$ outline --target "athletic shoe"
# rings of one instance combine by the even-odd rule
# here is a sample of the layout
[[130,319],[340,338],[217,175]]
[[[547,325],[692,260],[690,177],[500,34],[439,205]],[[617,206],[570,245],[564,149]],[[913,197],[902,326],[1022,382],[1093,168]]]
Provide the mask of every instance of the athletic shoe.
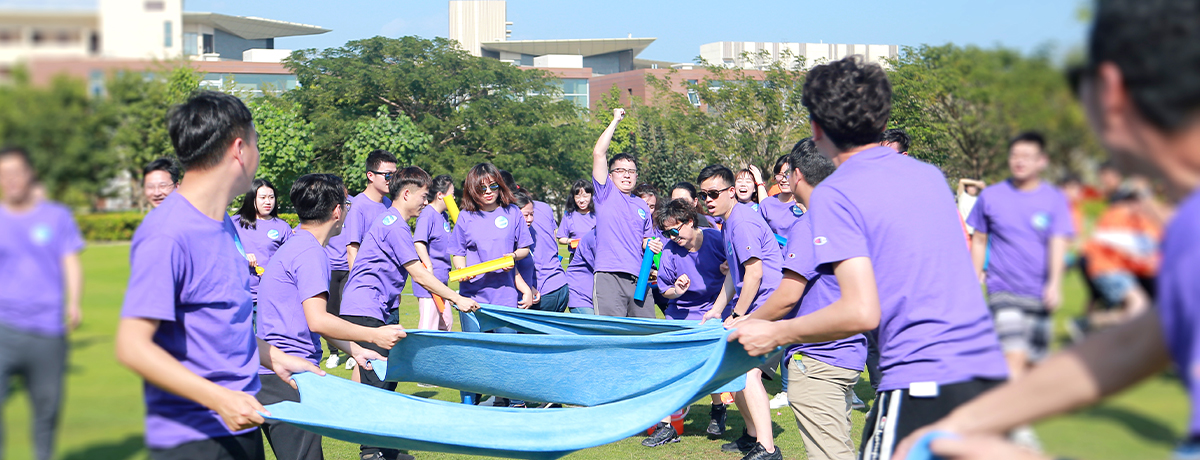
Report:
[[1040,441],[1032,428],[1027,425],[1015,428],[1010,432],[1009,437],[1011,442],[1025,448],[1038,453],[1042,452],[1042,447]]
[[767,452],[765,448],[759,443],[755,442],[752,450],[744,455],[743,460],[782,460],[783,458],[781,448],[776,445],[774,452]]
[[720,447],[722,452],[739,452],[743,454],[746,454],[753,450],[757,442],[756,438],[748,435],[744,428],[741,436],[733,442],[724,444]]
[[527,408],[527,407],[526,403],[522,402],[510,402],[509,406],[507,407],[514,408]]
[[1174,450],[1172,460],[1200,460],[1200,444],[1194,443],[1189,441],[1185,441],[1177,446]]
[[866,410],[867,406],[865,402],[860,399],[857,394],[852,392],[852,410]]
[[723,404],[716,404],[711,405],[710,414],[710,423],[707,429],[707,432],[710,436],[717,437],[723,436],[726,430],[727,406]]
[[352,358],[348,358],[346,362],[344,367],[346,370],[350,370],[354,368],[356,364],[356,360]]
[[438,388],[438,386],[431,384],[421,383],[417,383],[417,386],[421,388]]
[[340,361],[339,356],[335,353],[331,353],[326,361],[325,366],[328,369],[332,369],[338,366]]
[[675,443],[680,441],[680,436],[669,423],[660,422],[652,435],[641,442],[642,445],[648,447],[658,447],[666,444]]
[[780,409],[789,405],[788,397],[786,392],[781,392],[777,394],[769,401],[771,409]]
[[510,407],[510,401],[508,398],[496,397],[493,401],[493,407]]

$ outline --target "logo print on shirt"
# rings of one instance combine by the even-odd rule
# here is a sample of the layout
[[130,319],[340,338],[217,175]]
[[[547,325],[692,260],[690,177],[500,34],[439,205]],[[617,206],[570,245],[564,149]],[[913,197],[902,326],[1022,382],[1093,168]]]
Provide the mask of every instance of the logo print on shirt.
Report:
[[496,227],[502,229],[506,228],[509,224],[508,219],[504,216],[498,216],[494,222]]
[[797,205],[792,205],[790,209],[792,213],[795,217],[799,217],[803,215],[804,211]]
[[644,220],[645,218],[646,220],[646,214],[645,210],[639,208],[637,211],[640,218]]
[[789,253],[787,257],[790,259],[792,259],[796,257],[795,253]]
[[1049,227],[1050,223],[1050,217],[1048,213],[1044,212],[1038,212],[1033,215],[1031,219],[1031,223],[1034,228],[1040,231],[1045,230]]
[[444,230],[446,233],[450,233],[451,231],[451,227],[449,222],[444,220],[443,225]]
[[396,222],[398,219],[396,216],[392,215],[387,215],[383,217],[382,222],[385,226],[389,226]]
[[826,237],[820,236],[813,239],[814,245],[815,245],[819,246],[824,245],[829,241]]
[[752,205],[751,203],[751,208],[755,211],[759,211],[759,206],[757,203],[753,203]]
[[274,240],[278,238],[280,234],[279,234],[278,230],[274,229],[272,229],[267,232],[268,239]]
[[731,257],[735,254],[734,253],[732,241],[728,241],[727,240],[726,245],[727,254]]
[[50,242],[53,233],[49,225],[45,224],[38,224],[31,229],[30,234],[30,238],[35,245],[44,246]]

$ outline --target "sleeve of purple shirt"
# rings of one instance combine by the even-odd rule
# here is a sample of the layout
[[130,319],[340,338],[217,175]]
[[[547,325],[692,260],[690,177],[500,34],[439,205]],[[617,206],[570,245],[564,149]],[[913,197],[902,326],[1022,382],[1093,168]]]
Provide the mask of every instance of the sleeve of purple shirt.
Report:
[[352,206],[342,231],[345,236],[347,245],[354,243],[361,243],[364,235],[367,229],[367,224],[365,221],[365,214],[363,214],[359,207]]
[[1065,196],[1060,192],[1055,191],[1055,196],[1056,194],[1053,222],[1054,227],[1052,233],[1053,235],[1070,237],[1074,235],[1077,229],[1074,228],[1074,223],[1069,204]]
[[762,250],[762,245],[755,239],[755,235],[750,230],[756,228],[747,223],[743,223],[739,228],[740,231],[734,232],[732,243],[737,249],[735,253],[740,260],[735,261],[741,265],[745,265],[752,257],[761,260],[765,257]]
[[568,238],[570,234],[572,218],[574,213],[569,212],[564,214],[558,227],[555,232],[555,238]]
[[516,228],[517,236],[515,249],[513,250],[530,247],[533,243],[533,238],[528,225],[524,225],[524,217],[520,210],[514,206],[510,206],[512,211],[509,216],[510,222],[514,222],[519,225],[511,225]]
[[68,212],[64,212],[62,217],[59,232],[56,234],[61,235],[59,246],[59,250],[60,256],[65,256],[82,251],[85,245],[77,225],[74,219]]
[[279,244],[280,247],[290,239],[293,235],[292,229],[286,222],[279,218],[279,228],[282,229]]
[[615,188],[610,177],[604,184],[601,184],[593,177],[593,184],[595,193],[593,196],[593,200],[597,207],[608,199]]
[[[970,214],[966,219],[966,224],[977,231],[985,234],[989,233],[988,228],[987,219],[985,214],[986,202],[986,189],[980,192]],[[1068,217],[1069,220],[1069,212]]]
[[660,291],[664,292],[672,287],[678,278],[675,268],[676,258],[672,252],[664,248],[660,261],[660,265],[658,270],[657,283]]
[[841,192],[828,186],[819,186],[813,194],[812,219],[813,243],[817,263],[822,264],[842,261],[857,257],[870,257],[869,247],[866,233],[858,219],[858,209]]
[[[432,213],[427,213],[423,211],[417,218],[413,232],[413,241],[428,243],[430,239],[430,234],[433,228],[433,222]],[[427,206],[426,209],[430,209]]]
[[164,321],[176,321],[176,300],[181,280],[176,277],[182,273],[181,266],[185,257],[183,250],[177,243],[168,237],[156,236],[137,242],[131,249],[129,282],[121,313],[121,318],[141,318]]
[[465,234],[471,216],[465,212],[460,213],[458,222],[454,226],[447,248],[447,253],[453,256],[458,256],[465,257],[467,253],[466,245],[467,237]]
[[322,247],[317,246],[303,252],[296,258],[295,271],[294,275],[299,299],[303,301],[329,291],[330,273],[328,259]]
[[390,231],[385,232],[386,237],[386,242],[390,247],[391,252],[402,268],[403,267],[413,261],[419,261],[419,258],[415,250],[415,246],[411,236],[403,222],[398,223],[402,225],[397,225]]

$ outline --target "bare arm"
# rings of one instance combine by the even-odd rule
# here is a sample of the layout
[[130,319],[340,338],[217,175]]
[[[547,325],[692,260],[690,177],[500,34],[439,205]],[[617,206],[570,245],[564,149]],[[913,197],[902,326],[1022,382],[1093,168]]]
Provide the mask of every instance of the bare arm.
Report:
[[421,263],[426,267],[432,267],[431,258],[428,251],[428,244],[424,242],[415,242],[414,244],[416,252]]
[[1048,277],[1043,296],[1043,300],[1047,307],[1052,311],[1058,308],[1061,302],[1061,286],[1063,274],[1066,266],[1066,254],[1068,243],[1067,237],[1059,235],[1060,236],[1053,236],[1050,240],[1048,250]]
[[984,266],[986,260],[987,244],[987,234],[977,229],[971,238],[972,244],[971,253],[973,265],[978,280],[982,283],[985,279]]
[[433,294],[448,300],[457,305],[461,311],[473,311],[478,309],[479,305],[474,300],[460,295],[441,282],[433,273],[417,262],[413,260],[404,266],[406,270],[412,277],[414,282],[420,285]]
[[613,111],[613,119],[597,141],[593,151],[593,168],[592,175],[595,181],[602,185],[606,183],[608,176],[608,171],[607,152],[616,128],[625,115],[624,109],[618,108]]
[[749,315],[748,319],[760,319],[768,321],[775,321],[786,315],[796,304],[801,298],[807,283],[807,279],[792,270],[784,270],[781,283],[764,305]]
[[[302,305],[308,328],[326,338],[348,341],[369,342],[386,349],[391,349],[395,343],[406,336],[402,326],[384,326],[377,328],[366,327],[348,322],[329,313],[326,308],[327,302],[327,293],[323,293],[303,301]],[[349,352],[348,348],[343,350]]]
[[733,312],[739,315],[746,315],[761,284],[763,273],[763,265],[761,260],[756,258],[752,258],[742,265],[743,285],[737,303],[734,308]]
[[765,181],[763,180],[761,172],[758,167],[750,164],[749,168],[751,171],[755,182],[757,199],[756,202],[761,204],[764,199],[768,197],[768,191],[765,185]]
[[73,252],[63,257],[62,262],[66,301],[67,319],[69,328],[73,330],[79,326],[82,320],[81,297],[83,286],[83,277],[81,259],[78,252]]
[[359,243],[349,243],[346,247],[346,256],[348,265],[350,270],[352,270],[360,245]]
[[527,257],[530,253],[530,249],[527,247],[521,248],[514,251],[513,256],[514,260],[521,260]]

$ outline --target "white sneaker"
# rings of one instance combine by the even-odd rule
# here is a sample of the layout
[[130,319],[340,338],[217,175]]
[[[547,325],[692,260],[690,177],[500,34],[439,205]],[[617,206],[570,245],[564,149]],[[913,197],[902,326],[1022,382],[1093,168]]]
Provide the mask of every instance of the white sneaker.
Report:
[[861,410],[866,408],[866,403],[859,398],[856,393],[852,393],[852,410]]
[[786,392],[781,392],[777,394],[769,401],[771,409],[778,409],[786,407],[789,405],[788,396]]
[[339,364],[339,358],[337,354],[331,354],[326,361],[325,366],[327,369],[331,369],[336,368]]
[[356,364],[356,360],[352,358],[346,360],[346,362],[344,367],[346,370],[350,370],[354,368]]
[[1042,447],[1039,439],[1032,427],[1028,425],[1024,425],[1016,428],[1011,431],[1009,435],[1009,440],[1018,445],[1036,453],[1042,453]]

